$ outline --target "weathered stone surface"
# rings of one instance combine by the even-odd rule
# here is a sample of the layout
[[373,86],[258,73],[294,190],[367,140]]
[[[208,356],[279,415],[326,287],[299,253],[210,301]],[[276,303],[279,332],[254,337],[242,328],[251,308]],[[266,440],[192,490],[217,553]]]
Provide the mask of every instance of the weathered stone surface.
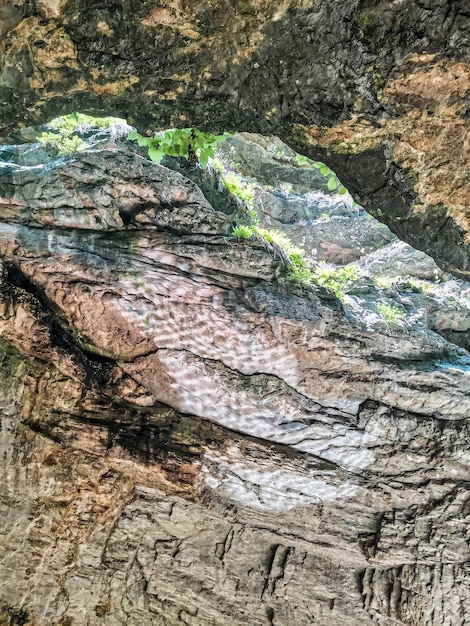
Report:
[[366,256],[363,260],[363,265],[371,272],[379,276],[387,276],[391,277],[404,276],[412,276],[421,279],[434,281],[442,279],[446,276],[435,263],[432,258],[399,240],[391,245],[382,248]]
[[196,3],[149,1],[144,3],[104,1],[97,6],[87,1],[4,0],[0,5],[0,128],[3,135],[18,125],[36,124],[74,110],[123,116],[143,131],[170,126],[193,126],[222,130],[232,129],[277,134],[304,153],[325,161],[335,169],[363,206],[382,220],[403,239],[434,257],[443,269],[467,280],[470,275],[468,234],[469,176],[469,60],[470,14],[467,0],[406,0],[402,2],[359,0],[285,0],[275,5],[259,1],[206,0]]
[[95,150],[85,155],[78,161],[68,161],[54,168],[39,165],[35,168],[20,167],[14,164],[4,164],[0,172],[1,219],[36,226],[54,226],[98,230],[120,229],[124,224],[158,229],[164,227],[176,233],[227,234],[231,229],[231,223],[227,216],[215,211],[207,202],[199,188],[177,173],[154,164],[131,153],[101,150]]
[[255,188],[253,204],[258,216],[260,226],[282,231],[295,243],[303,248],[314,259],[344,264],[354,261],[375,249],[393,241],[396,237],[385,225],[370,217],[348,194],[341,195],[328,189],[329,176],[322,175],[312,162],[299,164],[297,154],[278,138],[245,133],[237,133],[219,145],[216,153],[231,170],[246,177],[246,181]]
[[[280,267],[267,250],[224,236],[227,216],[213,212],[216,234],[174,234],[173,223],[186,214],[186,205],[175,206],[159,229],[132,223],[118,227],[111,223],[117,204],[110,202],[103,224],[79,230],[68,225],[81,223],[83,212],[105,210],[95,184],[104,177],[129,180],[134,167],[146,172],[141,188],[133,190],[133,210],[148,209],[148,180],[166,179],[164,194],[194,187],[178,175],[113,150],[113,171],[104,153],[106,167],[90,175],[91,153],[50,167],[51,181],[70,171],[81,190],[81,203],[69,204],[70,214],[57,213],[47,227],[14,223],[16,212],[5,213],[0,232],[3,279],[0,292],[0,345],[1,469],[0,614],[6,623],[53,625],[231,624],[352,626],[393,623],[432,626],[463,626],[470,621],[468,523],[468,450],[470,398],[470,356],[431,330],[386,328],[372,332],[320,291],[292,291],[274,281]],[[23,176],[42,177],[39,168],[25,168],[17,173],[18,190],[8,198],[24,198]],[[47,197],[37,214],[50,214]],[[210,209],[200,200],[197,205],[205,216]]]

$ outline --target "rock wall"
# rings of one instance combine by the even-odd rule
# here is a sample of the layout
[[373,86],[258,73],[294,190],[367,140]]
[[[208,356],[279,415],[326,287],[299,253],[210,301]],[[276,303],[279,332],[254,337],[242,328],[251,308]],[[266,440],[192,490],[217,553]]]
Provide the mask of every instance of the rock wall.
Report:
[[195,185],[180,175],[123,150],[90,151],[69,160],[30,167],[6,164],[2,167],[0,245],[3,273],[0,293],[1,521],[0,615],[3,623],[42,626],[219,624],[357,626],[392,623],[419,626],[462,626],[470,622],[468,525],[469,520],[468,451],[470,396],[469,353],[426,328],[369,328],[323,289],[299,289],[279,281],[283,268],[264,246],[230,237],[233,216],[213,209]]
[[120,115],[144,132],[163,127],[178,126],[275,133],[306,155],[323,160],[334,168],[359,201],[403,239],[434,257],[443,269],[467,280],[469,276],[468,212],[469,198],[469,58],[470,14],[466,0],[408,0],[401,2],[358,0],[287,0],[274,4],[257,0],[205,0],[196,4],[178,1],[134,3],[129,0],[96,3],[85,0],[16,0],[0,3],[0,134],[6,135],[12,128],[46,121],[59,114],[75,111]]

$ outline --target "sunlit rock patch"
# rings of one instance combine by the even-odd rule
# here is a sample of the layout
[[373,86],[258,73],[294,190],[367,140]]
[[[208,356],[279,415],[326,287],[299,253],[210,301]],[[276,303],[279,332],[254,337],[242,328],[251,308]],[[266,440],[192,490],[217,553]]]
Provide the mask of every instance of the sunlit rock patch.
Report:
[[[443,274],[427,259],[396,243],[362,255],[345,275],[333,264],[324,267],[312,256],[313,268],[327,268],[340,299],[324,284],[297,285],[271,250],[256,239],[243,241],[232,235],[233,222],[249,217],[243,204],[225,204],[226,211],[215,210],[199,188],[182,174],[154,164],[120,143],[33,166],[4,164],[0,243],[3,273],[0,295],[2,447],[1,513],[6,533],[0,546],[1,616],[25,615],[31,624],[74,623],[208,623],[245,624],[286,623],[357,626],[408,614],[417,624],[433,611],[435,593],[423,593],[423,581],[445,562],[454,568],[434,577],[433,589],[453,616],[457,605],[464,608],[468,547],[466,541],[470,375],[470,358],[462,341],[468,320],[468,285]],[[297,205],[315,202],[305,194],[295,194]],[[338,246],[346,248],[342,229],[338,229]],[[383,585],[392,575],[395,592]],[[445,595],[449,583],[456,585],[452,595]],[[359,209],[346,218],[357,221]],[[416,276],[404,274],[404,263]]]

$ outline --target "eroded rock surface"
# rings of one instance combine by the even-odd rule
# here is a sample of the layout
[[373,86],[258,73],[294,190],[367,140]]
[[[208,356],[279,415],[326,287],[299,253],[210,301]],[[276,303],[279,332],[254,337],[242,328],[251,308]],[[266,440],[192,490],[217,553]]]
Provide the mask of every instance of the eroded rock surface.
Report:
[[43,123],[59,114],[75,111],[120,115],[144,131],[174,126],[275,133],[305,154],[324,161],[334,168],[362,205],[375,214],[405,241],[433,256],[444,270],[466,280],[470,277],[468,232],[470,67],[469,62],[470,12],[467,0],[406,0],[399,2],[360,0],[283,0],[275,5],[257,0],[234,2],[227,0],[206,0],[196,3],[150,1],[140,4],[126,0],[117,3],[106,0],[96,6],[86,0],[15,0],[0,3],[0,134],[5,135],[16,126]]
[[[433,626],[462,626],[470,621],[468,446],[470,399],[470,356],[422,323],[415,328],[369,327],[323,290],[301,290],[278,283],[279,261],[263,246],[230,238],[231,216],[214,210],[190,180],[120,149],[85,154],[44,168],[6,165],[1,169],[9,181],[2,199],[0,245],[3,273],[0,295],[1,516],[3,532],[0,547],[0,615],[4,622],[37,625],[249,624],[347,626],[394,623]],[[65,192],[40,195],[46,182],[52,191],[63,185]]]
[[330,176],[322,174],[312,161],[302,162],[301,156],[275,136],[266,137],[250,133],[238,133],[219,144],[216,154],[229,169],[242,177],[241,182],[253,186],[253,207],[257,214],[260,226],[283,231],[290,240],[299,245],[314,259],[343,264],[349,263],[394,240],[396,236],[382,223],[374,219],[346,193],[342,195],[327,187]]

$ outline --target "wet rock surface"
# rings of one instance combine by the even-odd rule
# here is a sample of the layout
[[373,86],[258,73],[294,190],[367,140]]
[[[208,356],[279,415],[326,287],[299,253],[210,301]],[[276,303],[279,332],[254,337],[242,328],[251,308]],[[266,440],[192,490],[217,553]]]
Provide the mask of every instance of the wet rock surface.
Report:
[[[343,304],[322,289],[301,290],[279,282],[280,262],[263,246],[230,238],[231,216],[215,211],[194,184],[180,175],[120,149],[78,155],[45,168],[4,165],[10,192],[1,196],[0,251],[3,270],[0,297],[1,516],[3,532],[0,548],[0,617],[40,626],[72,624],[182,624],[337,625],[398,624],[462,626],[470,621],[468,525],[470,354],[441,329],[468,336],[468,310],[463,305],[468,283],[450,280],[435,284],[439,295],[407,287],[399,278],[379,285],[365,272]],[[376,311],[377,302],[387,300],[408,310],[406,319],[387,320]],[[120,215],[131,203],[136,216],[147,215],[145,221],[123,221]],[[436,303],[427,315],[413,316],[427,298]],[[41,195],[46,180],[49,191],[63,185],[59,207],[54,193]],[[130,193],[116,193],[119,186],[132,182]],[[161,207],[184,193],[188,200]]]

